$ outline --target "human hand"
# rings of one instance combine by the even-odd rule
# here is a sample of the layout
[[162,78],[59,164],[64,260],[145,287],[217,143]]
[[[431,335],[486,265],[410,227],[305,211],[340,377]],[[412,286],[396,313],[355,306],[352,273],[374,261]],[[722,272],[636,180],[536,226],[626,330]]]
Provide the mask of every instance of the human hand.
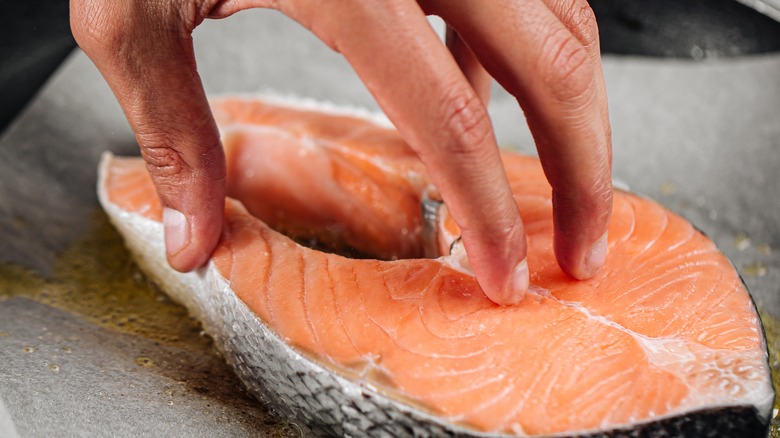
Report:
[[[71,0],[71,24],[79,45],[95,63],[112,88],[133,129],[163,204],[166,246],[171,267],[184,272],[204,264],[220,236],[225,192],[225,161],[218,134],[195,65],[191,33],[205,18],[223,18],[243,9],[258,7],[277,8],[306,27],[333,49],[343,54],[424,164],[460,228],[470,264],[488,297],[500,304],[515,303],[524,297],[529,281],[524,230],[504,172],[486,108],[490,75],[516,97],[524,110],[553,192],[556,258],[564,271],[581,280],[596,274],[606,257],[606,232],[612,200],[610,131],[595,20],[586,0],[494,0],[481,2],[348,0],[336,2],[249,0],[148,1]],[[448,32],[449,53],[427,23],[425,13],[439,15],[457,32]]]

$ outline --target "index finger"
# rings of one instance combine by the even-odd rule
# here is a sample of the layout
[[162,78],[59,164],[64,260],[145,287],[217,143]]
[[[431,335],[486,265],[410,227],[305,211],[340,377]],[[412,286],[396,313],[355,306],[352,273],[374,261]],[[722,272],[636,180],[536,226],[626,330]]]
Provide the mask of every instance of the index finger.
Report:
[[332,14],[291,15],[313,31],[330,46],[344,55],[405,139],[420,157],[459,226],[472,269],[486,295],[495,302],[506,304],[517,302],[524,296],[528,286],[528,272],[524,229],[505,174],[486,108],[449,53],[431,28],[418,4],[412,1],[360,1],[339,3],[343,9]]

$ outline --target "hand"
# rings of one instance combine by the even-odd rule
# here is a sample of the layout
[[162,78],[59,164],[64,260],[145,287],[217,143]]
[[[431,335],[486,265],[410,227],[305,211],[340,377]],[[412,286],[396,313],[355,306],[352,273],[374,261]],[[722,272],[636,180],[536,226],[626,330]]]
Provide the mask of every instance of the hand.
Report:
[[[403,136],[420,157],[462,231],[464,245],[479,283],[493,301],[503,304],[517,303],[526,293],[529,280],[524,229],[505,176],[486,108],[490,75],[517,98],[525,113],[548,179],[553,187],[556,257],[563,271],[581,280],[596,275],[606,257],[606,231],[612,204],[610,131],[595,20],[586,0],[486,0],[482,1],[410,0],[346,0],[326,2],[307,0],[190,0],[113,2],[109,0],[71,0],[71,23],[77,42],[98,67],[116,95],[132,127],[162,201],[168,259],[173,268],[187,272],[205,263],[220,236],[225,187],[225,162],[219,138],[195,65],[191,33],[205,18],[221,18],[251,7],[277,8],[312,31],[330,47],[344,55]],[[446,50],[425,19],[425,14],[439,14],[450,27]]]

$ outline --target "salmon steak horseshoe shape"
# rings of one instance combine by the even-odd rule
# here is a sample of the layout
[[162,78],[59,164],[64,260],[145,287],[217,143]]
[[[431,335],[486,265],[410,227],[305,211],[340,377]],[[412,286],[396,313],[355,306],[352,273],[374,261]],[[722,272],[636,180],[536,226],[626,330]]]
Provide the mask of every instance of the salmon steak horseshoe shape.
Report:
[[[608,235],[608,257],[602,271],[592,280],[576,281],[559,270],[553,252],[551,191],[537,159],[504,151],[502,159],[527,232],[531,290],[517,306],[499,306],[488,300],[476,281],[457,239],[458,229],[415,155],[383,116],[301,99],[224,97],[211,102],[222,136],[228,163],[228,194],[221,241],[207,266],[186,275],[170,269],[165,258],[161,206],[141,159],[104,156],[100,166],[98,188],[100,201],[140,266],[159,286],[196,316],[249,390],[316,436],[513,436],[608,437],[627,436],[732,437],[765,436],[774,398],[763,331],[754,304],[734,268],[709,239],[686,221],[649,200],[617,190]],[[345,257],[347,250],[362,257]]]

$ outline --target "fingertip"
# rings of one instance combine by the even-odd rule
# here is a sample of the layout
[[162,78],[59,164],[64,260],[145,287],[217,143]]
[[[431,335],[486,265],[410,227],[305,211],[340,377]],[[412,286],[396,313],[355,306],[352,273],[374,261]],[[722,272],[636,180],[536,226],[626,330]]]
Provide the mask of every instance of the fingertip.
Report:
[[608,236],[606,232],[596,243],[594,243],[584,260],[582,267],[583,267],[583,273],[585,278],[579,278],[584,279],[591,278],[598,274],[606,261],[607,253],[607,242]]
[[509,299],[499,304],[511,305],[519,303],[526,295],[529,287],[530,277],[527,259],[523,259],[513,271],[509,280],[507,290],[505,294]]
[[163,210],[163,222],[165,233],[165,238],[166,248],[169,254],[175,254],[179,252],[189,244],[190,238],[189,224],[184,214],[172,208],[166,207]]
[[188,250],[192,243],[190,222],[182,212],[166,206],[163,210],[163,218],[164,238],[167,258],[171,267],[180,272],[187,272],[195,268],[195,261]]
[[585,253],[581,260],[570,266],[567,264],[560,264],[566,273],[579,280],[585,280],[593,278],[599,273],[606,262],[608,244],[608,236],[605,232]]
[[507,306],[516,304],[523,300],[527,294],[529,287],[529,272],[527,260],[525,259],[519,263],[511,273],[503,288],[493,289],[486,293],[489,299],[497,304]]
[[217,242],[218,236],[214,237],[212,230],[199,230],[193,226],[196,222],[176,209],[165,207],[163,211],[163,217],[164,235],[167,259],[170,266],[178,272],[189,272],[199,268],[206,264]]
[[529,269],[527,259],[527,245],[524,227],[516,207],[507,213],[506,226],[493,226],[486,229],[463,229],[463,241],[468,252],[468,257],[481,288],[490,300],[501,305],[512,305],[521,301],[525,296],[529,287]]

